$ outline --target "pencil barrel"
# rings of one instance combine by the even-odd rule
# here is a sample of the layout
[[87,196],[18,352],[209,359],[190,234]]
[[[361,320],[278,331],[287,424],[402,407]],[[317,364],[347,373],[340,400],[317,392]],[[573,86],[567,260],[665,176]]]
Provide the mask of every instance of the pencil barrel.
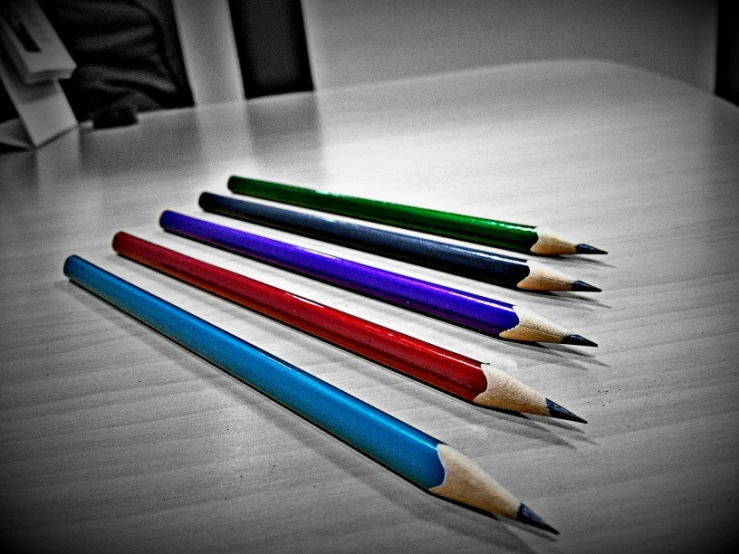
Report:
[[285,243],[187,216],[167,210],[161,215],[160,224],[165,230],[242,255],[385,301],[389,303],[496,336],[519,325],[519,319],[512,304],[372,267],[334,256],[302,248]]
[[444,480],[445,473],[437,452],[438,440],[290,364],[159,298],[76,256],[71,256],[65,261],[64,272],[71,280],[155,330],[188,349],[308,420],[425,489],[440,485]]
[[495,284],[514,288],[531,274],[525,259],[493,253],[481,250],[375,228],[321,215],[305,213],[204,192],[200,195],[199,204],[205,211],[263,225],[357,249],[446,272]]
[[282,322],[312,335],[470,401],[486,390],[488,383],[480,362],[459,354],[291,293],[121,232],[114,237],[113,249],[120,254],[152,268]]

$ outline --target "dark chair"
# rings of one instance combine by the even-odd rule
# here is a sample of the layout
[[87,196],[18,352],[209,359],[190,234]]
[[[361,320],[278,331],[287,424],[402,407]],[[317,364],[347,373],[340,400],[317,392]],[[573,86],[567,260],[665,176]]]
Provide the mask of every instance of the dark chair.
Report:
[[267,95],[313,90],[313,86],[301,5],[300,0],[230,0],[229,4],[243,83],[245,97],[249,99]]
[[[72,79],[62,84],[79,121],[83,121],[95,113],[128,107],[143,111],[194,106],[199,90],[193,84],[201,84],[203,76],[215,94],[202,94],[205,102],[237,99],[241,93],[234,95],[233,90],[221,91],[225,81],[208,75],[188,75],[186,54],[199,61],[201,67],[190,66],[196,71],[202,68],[210,69],[218,63],[237,80],[238,68],[243,86],[243,97],[250,98],[313,89],[300,0],[231,0],[217,9],[205,3],[173,0],[108,0],[104,3],[85,0],[40,0],[41,5],[78,65]],[[233,39],[219,51],[213,49],[214,34],[229,35],[233,28]],[[220,54],[225,54],[222,60],[213,60]],[[208,20],[218,14],[218,21]],[[198,83],[189,78],[202,78]]]
[[718,6],[718,23],[715,94],[739,106],[739,10],[733,0],[720,0]]

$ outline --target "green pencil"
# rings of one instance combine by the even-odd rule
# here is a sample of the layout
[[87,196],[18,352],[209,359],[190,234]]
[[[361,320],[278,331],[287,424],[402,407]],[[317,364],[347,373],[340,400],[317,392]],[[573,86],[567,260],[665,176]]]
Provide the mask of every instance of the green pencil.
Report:
[[344,195],[231,175],[228,181],[228,188],[234,193],[376,222],[501,248],[543,255],[588,254],[605,254],[606,252],[590,245],[575,242],[548,228],[494,220]]

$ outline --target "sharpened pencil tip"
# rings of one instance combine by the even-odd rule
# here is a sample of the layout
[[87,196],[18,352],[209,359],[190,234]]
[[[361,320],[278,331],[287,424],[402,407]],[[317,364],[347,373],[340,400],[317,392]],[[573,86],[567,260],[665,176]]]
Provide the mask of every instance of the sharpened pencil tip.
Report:
[[576,253],[581,254],[607,254],[607,251],[594,247],[590,245],[583,243],[575,245]]
[[546,523],[525,505],[522,503],[519,508],[517,515],[517,521],[530,525],[537,528],[545,530],[559,536],[559,533],[557,530]]
[[562,338],[561,343],[562,344],[574,345],[579,346],[585,346],[598,347],[597,343],[594,342],[578,334],[569,334]]
[[546,399],[546,403],[551,417],[582,423],[587,423],[587,421],[558,404],[547,398]]
[[586,282],[579,280],[577,280],[572,283],[570,291],[585,292],[601,292],[601,289]]

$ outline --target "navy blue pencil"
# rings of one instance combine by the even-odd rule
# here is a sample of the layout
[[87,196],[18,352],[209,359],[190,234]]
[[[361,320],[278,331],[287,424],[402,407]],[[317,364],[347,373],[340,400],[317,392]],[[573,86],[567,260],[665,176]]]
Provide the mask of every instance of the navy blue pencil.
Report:
[[326,241],[446,272],[507,287],[536,291],[601,291],[597,287],[576,279],[536,261],[494,253],[478,249],[375,228],[320,214],[307,213],[223,196],[205,192],[199,197],[199,204],[204,211],[260,224],[286,231]]

